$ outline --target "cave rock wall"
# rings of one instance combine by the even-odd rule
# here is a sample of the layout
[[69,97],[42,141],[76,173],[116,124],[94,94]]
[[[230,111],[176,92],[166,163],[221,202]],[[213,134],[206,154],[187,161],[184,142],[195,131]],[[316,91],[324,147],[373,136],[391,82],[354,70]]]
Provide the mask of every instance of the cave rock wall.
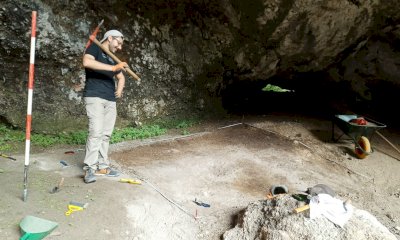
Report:
[[[383,40],[388,36],[398,38],[398,5],[396,1],[320,0],[276,0],[272,1],[194,0],[171,1],[163,0],[116,1],[112,0],[100,1],[1,0],[0,11],[0,119],[16,126],[24,127],[26,111],[28,70],[29,62],[31,11],[38,11],[33,108],[33,130],[50,132],[84,128],[87,121],[81,95],[84,84],[84,71],[81,60],[88,37],[103,18],[105,22],[99,32],[98,39],[108,30],[114,28],[120,29],[126,36],[123,52],[117,54],[120,59],[128,62],[130,66],[141,78],[140,82],[128,78],[123,98],[118,101],[119,123],[126,124],[182,114],[195,114],[214,113],[220,110],[220,92],[228,85],[236,81],[268,80],[276,75],[328,71],[331,81],[347,81],[352,88],[360,91],[360,96],[369,99],[372,93],[369,89],[377,80],[382,79],[394,85],[399,78],[397,50],[393,46],[398,42]],[[388,57],[390,64],[384,63]]]

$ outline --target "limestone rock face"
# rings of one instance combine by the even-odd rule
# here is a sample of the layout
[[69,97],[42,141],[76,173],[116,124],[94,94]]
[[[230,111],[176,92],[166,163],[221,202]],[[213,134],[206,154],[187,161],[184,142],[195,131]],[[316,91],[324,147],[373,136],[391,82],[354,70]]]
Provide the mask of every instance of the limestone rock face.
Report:
[[97,38],[101,38],[105,31],[114,28],[121,30],[126,37],[123,51],[116,55],[122,60],[128,62],[133,71],[141,76],[141,83],[128,78],[123,98],[118,100],[119,120],[126,123],[188,113],[198,114],[218,112],[221,108],[221,94],[229,85],[244,81],[265,81],[278,77],[295,81],[297,75],[324,72],[322,81],[344,84],[351,96],[348,100],[358,99],[369,103],[370,108],[377,109],[386,102],[381,99],[382,91],[388,88],[393,90],[393,95],[385,98],[395,99],[399,76],[399,60],[398,50],[400,7],[395,0],[381,1],[335,0],[327,1],[305,0],[238,1],[228,0],[161,1],[157,0],[121,1],[100,1],[0,0],[0,115],[2,120],[16,126],[25,126],[30,41],[31,11],[38,11],[36,47],[34,96],[33,105],[33,130],[53,132],[85,127],[86,117],[81,93],[85,80],[81,60],[88,37],[100,21],[105,20]]

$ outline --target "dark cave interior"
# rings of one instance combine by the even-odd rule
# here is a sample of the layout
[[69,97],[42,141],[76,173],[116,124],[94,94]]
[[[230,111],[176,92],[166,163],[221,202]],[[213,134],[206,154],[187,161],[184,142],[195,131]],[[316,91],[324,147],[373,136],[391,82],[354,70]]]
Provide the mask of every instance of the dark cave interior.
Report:
[[[284,114],[304,115],[328,119],[332,118],[337,114],[355,114],[369,118],[385,124],[393,128],[398,129],[396,124],[399,120],[397,116],[391,114],[387,111],[388,107],[393,106],[393,97],[385,97],[385,93],[389,91],[393,91],[393,86],[382,84],[376,87],[372,93],[374,101],[364,99],[349,89],[348,84],[321,80],[322,75],[310,74],[303,74],[289,80],[278,77],[266,80],[250,81],[234,81],[226,86],[221,92],[221,99],[223,108],[230,114],[237,115],[265,115],[286,113]],[[274,92],[262,90],[268,83],[285,89],[292,90],[291,92]],[[386,96],[395,96],[395,94],[391,93]]]

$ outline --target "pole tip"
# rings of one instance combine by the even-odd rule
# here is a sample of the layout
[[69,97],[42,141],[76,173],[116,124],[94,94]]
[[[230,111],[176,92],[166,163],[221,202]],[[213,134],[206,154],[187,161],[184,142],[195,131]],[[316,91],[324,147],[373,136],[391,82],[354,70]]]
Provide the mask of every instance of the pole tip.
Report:
[[23,194],[23,201],[26,202],[27,198],[27,189],[24,189]]

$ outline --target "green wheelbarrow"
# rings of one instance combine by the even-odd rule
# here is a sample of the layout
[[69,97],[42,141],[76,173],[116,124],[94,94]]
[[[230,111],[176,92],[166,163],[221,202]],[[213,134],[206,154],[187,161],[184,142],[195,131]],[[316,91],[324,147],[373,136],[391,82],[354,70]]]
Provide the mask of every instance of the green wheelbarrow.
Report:
[[[348,136],[352,139],[355,144],[355,153],[358,158],[363,159],[373,152],[373,148],[371,147],[370,140],[374,133],[378,130],[386,127],[386,125],[371,119],[367,118],[357,115],[336,115],[332,122],[332,141],[336,142],[344,135]],[[334,137],[334,131],[335,133],[334,127],[335,125],[339,127],[339,129],[343,132],[338,139]],[[366,124],[362,125],[352,122],[353,119],[361,118],[365,119],[365,123]]]
[[19,240],[40,240],[44,238],[54,230],[58,225],[56,222],[54,222],[44,219],[32,216],[26,216],[20,223],[20,225],[22,236]]

